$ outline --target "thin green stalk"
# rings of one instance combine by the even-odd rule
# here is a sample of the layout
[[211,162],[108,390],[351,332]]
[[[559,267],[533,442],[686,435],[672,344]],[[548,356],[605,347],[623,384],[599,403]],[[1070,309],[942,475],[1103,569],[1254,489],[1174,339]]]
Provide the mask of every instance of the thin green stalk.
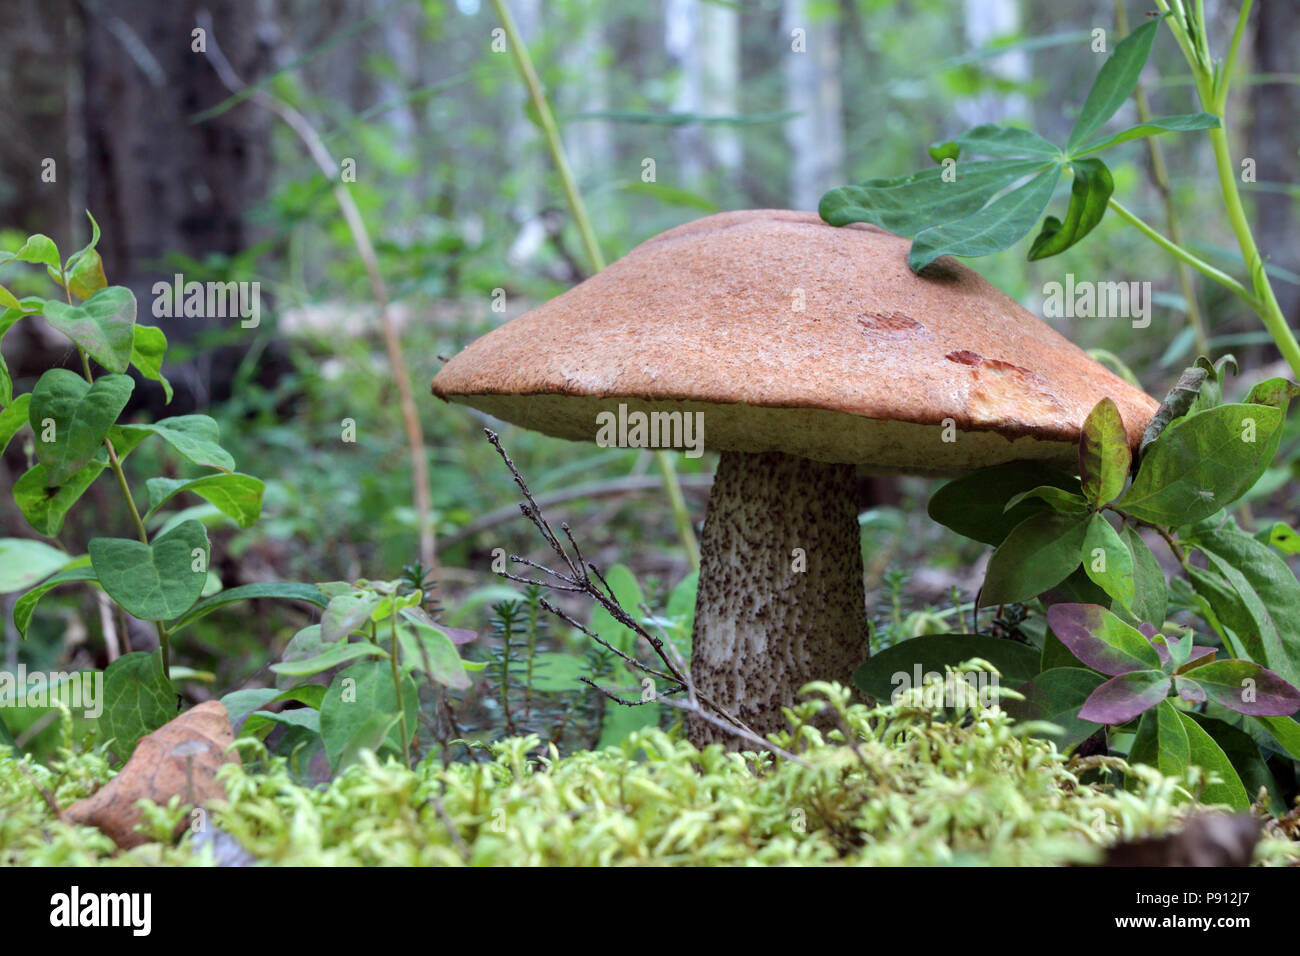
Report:
[[1112,196],[1109,202],[1109,207],[1124,220],[1183,262],[1237,294],[1254,310],[1258,311],[1258,304],[1250,292],[1242,283],[1201,259],[1183,247],[1175,243],[1140,218]]
[[397,704],[400,716],[400,727],[402,746],[405,764],[409,766],[410,762],[410,743],[408,727],[405,711],[400,670],[400,645],[397,627],[397,619],[396,594],[392,594],[391,598],[393,605],[390,617],[391,623],[392,649],[391,662]]
[[[1180,246],[1182,242],[1171,187],[1159,137],[1150,136],[1145,138],[1150,157],[1153,177],[1161,193],[1164,204],[1166,225],[1171,241]],[[1206,324],[1201,312],[1190,270],[1185,262],[1177,259],[1176,267],[1185,304],[1188,321],[1193,331],[1197,353],[1209,356],[1210,351]],[[1144,89],[1140,81],[1133,90],[1140,123],[1148,123],[1153,115]],[[1120,33],[1126,36],[1129,32],[1127,16],[1123,0],[1115,0],[1114,4],[1117,26]]]
[[[605,261],[571,170],[556,121],[529,53],[520,35],[515,21],[504,0],[492,0],[494,8],[506,34],[507,43],[527,89],[577,228],[594,271],[601,271],[605,266]],[[699,570],[700,564],[698,541],[676,476],[675,460],[667,451],[658,450],[653,454],[662,476],[679,536],[693,570]]]

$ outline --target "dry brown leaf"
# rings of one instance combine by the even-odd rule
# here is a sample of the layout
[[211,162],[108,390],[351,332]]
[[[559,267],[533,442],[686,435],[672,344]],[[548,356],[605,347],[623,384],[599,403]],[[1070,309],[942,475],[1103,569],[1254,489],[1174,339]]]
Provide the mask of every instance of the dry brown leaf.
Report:
[[185,805],[203,806],[213,799],[225,799],[224,789],[215,778],[216,771],[226,763],[239,763],[238,755],[226,751],[233,740],[233,733],[227,711],[220,702],[210,701],[198,705],[140,740],[133,755],[117,776],[93,795],[77,802],[66,810],[63,817],[70,822],[95,826],[111,838],[120,848],[127,849],[149,842],[149,838],[134,829],[142,817],[136,802],[145,798],[163,806],[177,794]]

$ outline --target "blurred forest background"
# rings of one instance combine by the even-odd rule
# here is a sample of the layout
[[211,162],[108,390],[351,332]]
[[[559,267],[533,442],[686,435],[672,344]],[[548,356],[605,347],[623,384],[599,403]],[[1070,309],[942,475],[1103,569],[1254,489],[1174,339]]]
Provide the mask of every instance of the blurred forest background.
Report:
[[[243,468],[269,480],[264,521],[246,532],[207,516],[225,585],[284,579],[395,578],[416,556],[417,529],[403,429],[370,286],[327,180],[293,131],[261,105],[229,91],[192,39],[200,22],[238,76],[299,109],[337,160],[356,162],[350,190],[374,239],[412,377],[428,454],[445,620],[485,632],[489,603],[513,593],[490,575],[492,551],[536,553],[509,476],[480,434],[486,419],[428,396],[439,363],[485,331],[582,280],[591,270],[511,56],[492,45],[498,21],[484,0],[0,0],[0,248],[16,249],[27,232],[46,232],[68,251],[87,240],[86,208],[104,229],[100,247],[109,281],[133,288],[145,319],[157,280],[260,281],[261,325],[163,318],[178,395],[166,415],[202,410],[221,421],[223,442]],[[1113,0],[1042,3],[1025,0],[618,0],[508,0],[556,111],[571,163],[608,261],[661,230],[716,210],[762,207],[814,209],[824,189],[864,178],[901,175],[931,163],[925,147],[981,122],[1024,123],[1061,142],[1102,60],[1090,47],[1096,27],[1118,41]],[[648,453],[574,445],[504,427],[502,440],[540,496],[582,488],[592,494],[553,504],[552,517],[570,520],[593,561],[630,564],[653,603],[688,572]],[[1256,183],[1246,184],[1253,222],[1292,325],[1300,318],[1300,251],[1293,208],[1300,132],[1300,2],[1261,0],[1252,19],[1232,107],[1234,155],[1256,160]],[[1195,357],[1174,262],[1112,215],[1089,241],[1045,262],[1026,262],[1026,243],[973,264],[993,282],[1039,314],[1044,283],[1063,277],[1151,282],[1157,296],[1150,328],[1111,319],[1053,320],[1066,337],[1119,357],[1157,397]],[[907,480],[874,490],[862,520],[872,610],[883,633],[978,586],[980,549],[952,538],[924,517],[930,482]],[[285,643],[297,623],[291,609],[213,617],[195,629],[181,657],[215,675],[189,689],[200,699],[242,684]],[[1189,134],[1160,140],[1186,244],[1206,259],[1240,270],[1240,257],[1222,221],[1208,142]],[[22,653],[33,667],[81,655],[83,666],[104,664],[94,599],[70,593],[46,600]],[[1231,350],[1251,369],[1275,360],[1254,317],[1217,285],[1193,283],[1217,355]],[[1165,223],[1165,202],[1145,142],[1113,153],[1117,196],[1151,223]],[[1144,86],[1156,114],[1196,111],[1186,68],[1167,32],[1158,39]],[[23,391],[48,364],[73,358],[66,344],[26,322],[5,339],[5,352]],[[70,542],[124,529],[121,503],[105,479],[63,530]],[[686,498],[700,521],[714,459],[680,460]],[[0,276],[19,296],[49,285],[37,271],[9,264]],[[1205,0],[1212,38],[1228,36],[1237,5]],[[0,471],[5,490],[25,468],[25,450],[11,446]],[[163,414],[161,390],[147,381],[135,393],[150,415]],[[31,535],[18,513],[4,513],[2,535]],[[19,646],[6,612],[6,658],[16,660]],[[339,442],[341,420],[356,421],[356,444]],[[1141,24],[1149,4],[1128,2],[1128,24]],[[157,474],[175,467],[162,448],[154,453]],[[149,650],[153,637],[145,629],[131,644]]]

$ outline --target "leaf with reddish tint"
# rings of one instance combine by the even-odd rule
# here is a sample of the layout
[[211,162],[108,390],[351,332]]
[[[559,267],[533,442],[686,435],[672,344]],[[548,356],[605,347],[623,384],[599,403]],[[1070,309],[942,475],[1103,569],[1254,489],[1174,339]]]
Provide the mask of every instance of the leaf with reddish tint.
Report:
[[1078,715],[1080,719],[1103,724],[1124,724],[1167,698],[1172,680],[1160,671],[1152,670],[1142,670],[1121,674],[1103,683],[1089,697]]
[[1192,646],[1188,660],[1174,673],[1184,673],[1194,668],[1211,663],[1217,655],[1217,648],[1201,646]]
[[1300,691],[1271,671],[1252,662],[1241,660],[1225,660],[1206,664],[1188,671],[1187,677],[1193,679],[1202,688],[1209,699],[1233,711],[1254,716],[1288,716],[1300,710]]
[[1112,676],[1145,669],[1158,669],[1162,667],[1161,658],[1152,644],[1142,633],[1126,624],[1101,605],[1060,603],[1049,608],[1047,615],[1048,624],[1059,639],[1080,661],[1097,671]]
[[1174,688],[1176,692],[1185,702],[1193,704],[1206,702],[1207,696],[1205,689],[1192,679],[1182,676],[1174,676]]
[[1079,448],[1079,462],[1083,496],[1095,507],[1100,507],[1116,499],[1123,492],[1131,464],[1131,454],[1127,433],[1118,408],[1110,398],[1103,398],[1091,411],[1084,423]]

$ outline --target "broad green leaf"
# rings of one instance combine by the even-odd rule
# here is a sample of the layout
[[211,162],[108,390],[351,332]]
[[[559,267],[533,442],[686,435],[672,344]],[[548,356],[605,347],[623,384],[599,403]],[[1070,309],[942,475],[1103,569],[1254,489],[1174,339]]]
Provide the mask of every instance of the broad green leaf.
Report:
[[81,259],[89,253],[95,250],[101,237],[100,229],[92,214],[87,209],[86,213],[90,222],[92,233],[91,238],[88,243],[69,257],[66,264],[67,268],[71,269],[75,267]]
[[1217,784],[1208,784],[1198,796],[1203,804],[1226,804],[1237,810],[1245,811],[1249,808],[1250,800],[1236,771],[1222,749],[1191,716],[1181,712],[1176,712],[1188,737],[1189,749],[1189,762],[1219,775],[1224,782]]
[[1138,531],[1130,526],[1125,526],[1120,535],[1131,556],[1134,578],[1134,600],[1129,610],[1139,622],[1148,622],[1159,628],[1163,626],[1167,611],[1168,595],[1168,584],[1157,559]]
[[6,288],[0,285],[0,306],[7,310],[16,310],[21,318],[21,304],[16,296]]
[[1282,748],[1293,758],[1300,760],[1300,722],[1290,717],[1253,717],[1255,721],[1264,727]]
[[194,605],[201,595],[207,575],[208,559],[208,540],[205,528],[198,521],[189,521],[154,539],[149,545],[132,539],[91,538],[88,548],[98,581],[110,597],[131,615],[141,620],[162,621],[176,618]]
[[173,635],[196,620],[221,607],[243,600],[270,598],[301,601],[323,609],[329,602],[322,593],[313,585],[295,582],[263,582],[226,589],[200,601],[168,626]]
[[1132,613],[1136,590],[1133,557],[1127,546],[1103,514],[1097,513],[1090,518],[1081,553],[1082,565],[1088,576],[1113,599]]
[[111,373],[125,374],[130,364],[136,314],[136,301],[132,292],[125,287],[113,286],[99,290],[78,307],[54,300],[46,301],[43,314],[50,325],[66,335],[78,346]]
[[1014,462],[978,470],[948,483],[937,490],[930,499],[928,513],[931,519],[968,538],[995,546],[1000,544],[1010,532],[1029,517],[1044,511],[1044,506],[1030,500],[1023,500],[1012,508],[1006,508],[1007,503],[1018,495],[1043,486],[1053,486],[1076,494],[1079,489],[1079,481],[1064,472],[1034,462]]
[[1275,454],[1283,417],[1282,411],[1265,405],[1227,404],[1175,421],[1150,445],[1131,486],[1119,501],[1118,507],[1137,518],[1161,525],[1181,526],[1201,521],[1240,498],[1258,479]]
[[1155,118],[1115,134],[1091,141],[1078,150],[1073,151],[1072,156],[1078,157],[1113,147],[1136,139],[1143,138],[1169,131],[1182,132],[1217,128],[1220,124],[1218,118],[1208,113],[1202,113],[1169,115]]
[[1026,235],[1042,215],[1061,175],[1061,167],[1053,165],[1020,186],[993,201],[981,210],[962,218],[931,226],[916,235],[909,253],[908,263],[913,272],[919,272],[943,254],[970,257],[982,256],[1008,248]]
[[1064,158],[1060,148],[1031,130],[1014,127],[1000,126],[991,123],[977,126],[958,136],[952,143],[968,154],[1004,157],[1040,156],[1050,158]]
[[52,589],[66,583],[96,581],[95,575],[90,566],[89,556],[82,556],[69,562],[63,570],[46,579],[40,584],[20,596],[15,603],[13,609],[13,618],[14,624],[20,635],[25,639],[30,620],[40,599]]
[[1185,773],[1191,757],[1189,742],[1177,709],[1171,700],[1163,700],[1143,716],[1133,745],[1128,756],[1131,763],[1142,763],[1155,767],[1165,776],[1180,777]]
[[239,473],[218,473],[191,479],[177,479],[157,478],[149,479],[146,484],[150,507],[145,517],[146,521],[156,513],[160,507],[176,495],[185,492],[194,494],[208,501],[233,520],[242,528],[248,528],[256,523],[260,515],[265,484],[260,479]]
[[289,727],[301,728],[316,734],[320,734],[320,716],[318,710],[310,707],[288,709],[277,712],[259,711],[249,714],[240,731],[240,736],[250,736],[262,738],[277,724]]
[[1275,779],[1265,763],[1258,746],[1247,732],[1220,719],[1197,713],[1189,714],[1225,754],[1240,778],[1247,793],[1253,799],[1263,786],[1270,796],[1270,813],[1284,814],[1287,808]]
[[951,182],[945,180],[946,168],[935,167],[902,177],[868,180],[860,184],[838,187],[825,193],[819,202],[819,215],[831,225],[840,226],[855,222],[867,222],[904,236],[911,236],[935,224],[963,217],[979,211],[999,192],[1025,176],[1041,173],[1049,165],[1042,160],[999,160],[959,163]]
[[1059,254],[1077,243],[1096,227],[1104,216],[1114,185],[1110,170],[1099,159],[1074,159],[1070,164],[1073,174],[1071,197],[1064,222],[1049,215],[1045,221],[1028,254],[1029,260],[1038,260]]
[[532,686],[535,691],[546,693],[557,693],[582,690],[584,686],[578,680],[589,672],[584,657],[560,652],[540,652],[535,656]]
[[1105,608],[1096,605],[1057,603],[1048,608],[1047,619],[1053,633],[1084,664],[1104,674],[1115,676],[1134,671],[1163,668],[1161,660],[1150,640]]
[[58,485],[49,482],[45,466],[39,462],[23,474],[14,485],[12,493],[15,502],[30,525],[42,535],[53,537],[59,533],[67,512],[107,466],[106,456],[97,455],[71,478]]
[[323,650],[315,656],[299,660],[283,661],[270,665],[272,671],[283,676],[294,677],[305,677],[317,674],[353,660],[371,657],[381,657],[387,660],[390,655],[382,648],[367,641],[348,643],[338,642],[325,645]]
[[24,425],[28,424],[28,415],[31,397],[31,393],[24,393],[0,411],[0,455],[3,453],[14,436]]
[[56,571],[67,566],[71,558],[63,551],[41,542],[29,539],[9,538],[0,538],[0,594],[24,590],[29,588]]
[[[597,748],[618,744],[635,730],[654,725],[658,722],[660,704],[628,707],[607,700],[601,736]],[[618,564],[609,569],[605,577],[620,605],[632,616],[639,619],[641,614],[640,607],[645,601],[643,593],[634,575],[626,566]],[[618,622],[602,607],[598,606],[593,609],[590,626],[593,631],[612,645],[628,653],[633,653],[637,638],[635,633]],[[631,674],[625,665],[618,661],[613,668],[610,684],[626,689],[637,684],[639,675]]]
[[402,615],[409,624],[398,629],[403,666],[409,669],[418,669],[440,684],[455,689],[467,689],[470,685],[470,680],[463,666],[455,645],[442,628],[419,615],[410,613],[408,608]]
[[174,690],[164,671],[160,650],[152,653],[134,652],[124,654],[111,663],[104,672],[104,695],[106,704],[103,716],[107,737],[115,738],[114,753],[124,762],[130,758],[140,737],[156,730],[177,716],[177,704]]
[[1072,155],[1119,109],[1132,93],[1148,56],[1159,24],[1159,20],[1152,20],[1140,26],[1117,45],[1114,52],[1102,67],[1093,83],[1067,142],[1066,151]]
[[[368,661],[353,665],[335,676],[321,704],[320,732],[332,765],[337,767],[352,738],[377,715],[399,716],[402,711],[406,711],[408,728],[417,727],[418,687],[408,674],[401,679],[402,699],[399,704],[390,666],[386,662]],[[400,734],[394,721],[393,730],[381,742],[393,749],[400,748]]]
[[1195,681],[1210,700],[1232,711],[1253,716],[1288,717],[1300,710],[1300,691],[1269,670],[1253,662],[1242,660],[1222,660],[1185,670],[1185,678]]
[[119,427],[124,434],[139,436],[156,433],[169,443],[176,451],[195,464],[233,473],[235,466],[234,460],[219,444],[219,427],[215,420],[206,415],[192,414],[163,419],[151,424],[133,424]]
[[12,749],[12,756],[17,757],[21,756],[21,751],[0,715],[0,755],[3,755],[3,750],[7,747]]
[[370,621],[372,614],[385,599],[384,595],[368,590],[358,590],[332,597],[321,619],[321,637],[324,642],[332,642],[344,639]]
[[[1291,555],[1300,554],[1300,533],[1284,522],[1275,522],[1271,528],[1267,529],[1265,540],[1268,545],[1284,554]],[[3,447],[3,430],[0,430],[0,451]]]
[[1138,670],[1120,674],[1102,683],[1089,697],[1078,714],[1079,718],[1101,724],[1116,725],[1124,724],[1157,705],[1168,696],[1171,685],[1171,678],[1159,670]]
[[[12,390],[13,385],[11,374],[2,354],[0,354],[0,407],[9,407],[14,400]],[[4,336],[15,323],[24,317],[24,312],[19,308],[10,308],[0,309],[0,343]]]
[[1004,510],[1011,511],[1026,500],[1035,499],[1042,501],[1057,513],[1081,515],[1090,511],[1085,499],[1075,492],[1049,485],[1044,485],[1016,495],[1007,502]]
[[1079,457],[1082,493],[1093,507],[1099,508],[1115,500],[1123,491],[1131,465],[1131,456],[1126,429],[1117,406],[1109,397],[1102,399],[1092,410],[1084,422],[1080,444]]
[[48,237],[42,234],[33,234],[27,238],[24,244],[14,256],[15,260],[35,264],[43,264],[57,271],[61,268],[60,254],[54,242]]
[[388,739],[397,732],[401,717],[400,713],[381,713],[372,714],[363,724],[357,728],[345,745],[337,760],[336,772],[341,772],[360,760],[364,751],[379,753]]
[[1024,701],[1008,700],[1001,705],[1015,720],[1023,722],[1044,721],[1061,727],[1061,733],[1055,734],[1044,732],[1038,735],[1054,740],[1059,750],[1066,752],[1095,733],[1102,725],[1078,718],[1078,714],[1087,699],[1105,679],[1089,670],[1077,667],[1058,667],[1041,672],[1017,691],[1024,696]]
[[955,634],[934,634],[911,638],[875,654],[857,669],[853,676],[854,684],[865,693],[881,701],[890,701],[895,693],[917,688],[926,677],[932,675],[943,677],[945,667],[953,667],[975,658],[980,658],[995,666],[1001,674],[1000,686],[1014,687],[1033,677],[1038,672],[1039,654],[1035,648],[1015,641],[979,635]]
[[94,250],[89,250],[79,258],[69,272],[67,287],[72,294],[83,300],[88,299],[97,292],[107,287],[107,281],[99,254]]
[[1285,411],[1291,399],[1300,396],[1300,385],[1285,378],[1271,378],[1254,385],[1244,401],[1248,403],[1266,405],[1279,408]]
[[137,325],[135,328],[132,349],[131,362],[145,378],[159,382],[163,388],[166,403],[170,404],[173,397],[173,390],[169,382],[161,371],[167,348],[166,338],[162,330],[156,327]]
[[220,703],[225,707],[232,725],[237,728],[241,721],[255,711],[276,699],[282,692],[275,688],[243,688],[231,692],[220,698]]
[[[1246,647],[1252,660],[1269,668],[1293,685],[1300,686],[1300,584],[1283,558],[1229,522],[1216,529],[1198,529],[1193,542],[1206,556],[1209,567],[1229,583],[1237,598],[1236,602],[1218,597],[1212,603],[1219,618],[1233,630]],[[1202,589],[1200,583],[1194,580],[1199,593]]]
[[[92,384],[70,370],[55,368],[45,372],[33,388],[29,410],[29,421],[36,437],[35,445],[37,456],[46,467],[45,481],[54,486],[61,485],[82,470],[98,452],[106,436],[129,400],[135,382],[128,376],[112,374],[101,376]],[[48,433],[53,441],[45,440]]]
[[1081,549],[1088,524],[1088,517],[1047,512],[1029,517],[1010,533],[990,558],[980,596],[980,605],[985,606],[1027,601],[1058,584],[1079,566]]

